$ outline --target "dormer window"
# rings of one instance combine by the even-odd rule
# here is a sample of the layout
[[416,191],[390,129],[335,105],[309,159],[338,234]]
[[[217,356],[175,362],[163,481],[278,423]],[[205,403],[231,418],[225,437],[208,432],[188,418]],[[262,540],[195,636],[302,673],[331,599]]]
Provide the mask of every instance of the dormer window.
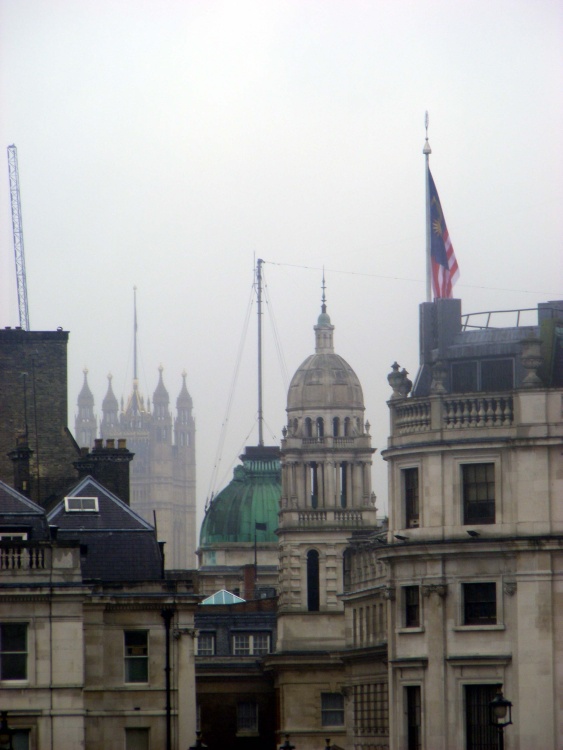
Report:
[[65,512],[99,512],[98,501],[98,497],[79,497],[67,496],[65,499]]
[[471,360],[451,363],[451,393],[500,392],[508,391],[514,389],[514,363],[511,358],[499,359]]

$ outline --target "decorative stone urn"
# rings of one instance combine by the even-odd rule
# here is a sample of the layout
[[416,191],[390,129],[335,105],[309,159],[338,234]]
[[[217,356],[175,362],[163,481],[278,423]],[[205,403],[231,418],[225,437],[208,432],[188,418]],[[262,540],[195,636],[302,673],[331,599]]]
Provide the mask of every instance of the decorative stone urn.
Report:
[[541,341],[535,337],[532,337],[522,340],[522,355],[521,360],[523,365],[527,372],[522,382],[522,388],[536,388],[542,386],[542,382],[537,373],[537,369],[543,364],[543,358],[541,355]]

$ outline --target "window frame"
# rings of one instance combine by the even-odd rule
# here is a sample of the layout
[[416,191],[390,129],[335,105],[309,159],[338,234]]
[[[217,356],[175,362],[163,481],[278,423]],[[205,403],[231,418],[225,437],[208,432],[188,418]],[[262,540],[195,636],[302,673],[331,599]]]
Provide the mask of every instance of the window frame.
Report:
[[[407,750],[421,750],[422,746],[423,728],[423,704],[422,687],[420,684],[404,685],[404,704],[405,726],[405,737]],[[415,720],[411,721],[414,715]]]
[[[469,526],[492,525],[499,522],[498,517],[498,490],[497,463],[493,460],[460,461],[460,485],[462,525]],[[468,481],[472,478],[465,476],[471,472],[484,467],[492,469],[492,498],[488,486],[491,482],[487,476],[484,482],[475,477],[473,482]],[[488,515],[482,515],[469,512],[471,506],[477,506],[491,503],[493,512]],[[468,496],[472,491],[479,495],[484,484],[487,488],[486,493],[488,497],[484,500],[480,498],[473,499]]]
[[[82,512],[91,513],[95,513],[99,512],[99,498],[96,496],[87,497],[77,496],[65,496],[64,500],[65,506],[65,512],[72,513]],[[94,501],[93,503],[94,507],[84,507],[84,501]],[[80,507],[71,507],[72,503],[71,501],[80,501]]]
[[[196,656],[212,656],[216,655],[216,633],[211,631],[204,631],[198,633],[197,637]],[[200,647],[203,639],[208,639],[210,646],[205,649],[205,651],[200,651]]]
[[[499,683],[498,682],[476,683],[478,682],[463,683],[463,718],[465,746],[468,750],[497,750],[498,746],[498,732],[497,728],[490,724],[490,717],[489,706],[490,702],[495,696]],[[471,727],[477,726],[479,730],[478,736],[474,742],[470,726],[469,703],[468,698],[471,690],[475,691],[479,689],[484,693],[488,693],[482,703],[481,710],[482,714],[480,718],[484,720],[480,723],[472,722]]]
[[[323,728],[334,727],[340,727],[345,725],[345,708],[344,695],[342,692],[334,691],[333,692],[323,691],[321,694],[320,707],[321,705],[321,725]],[[334,699],[338,697],[338,702],[342,705],[336,706],[329,706],[325,704],[330,702],[330,699]],[[340,714],[342,719],[336,722],[329,720],[331,714]]]
[[[259,705],[257,701],[253,700],[243,700],[237,702],[236,711],[236,736],[259,736]],[[240,710],[244,707],[249,709],[246,717],[243,716],[244,711]],[[248,722],[246,726],[243,725]]]
[[[421,597],[420,585],[408,585],[402,587],[402,606],[403,616],[402,618],[403,628],[408,630],[417,629],[421,629],[422,624]],[[416,602],[408,600],[416,591]],[[414,612],[417,616],[412,620]]]
[[[134,628],[123,629],[124,674],[124,684],[133,685],[149,684],[150,679],[149,666],[149,635],[150,631],[148,629]],[[138,663],[144,663],[145,667],[145,673],[146,679],[130,679],[129,668]],[[127,634],[137,634],[144,633],[146,637],[144,646],[137,644],[127,644]],[[145,654],[137,654],[127,653],[127,647],[132,648],[145,648]]]
[[[406,466],[400,468],[401,498],[401,502],[404,519],[404,528],[419,528],[421,524],[420,522],[421,516],[420,490],[421,484],[421,473],[420,468],[417,464],[416,466]],[[409,486],[407,479],[409,477],[416,477],[416,488]],[[416,498],[414,501],[410,494],[416,491]],[[413,506],[417,507],[415,513]]]
[[[499,626],[499,605],[498,586],[496,581],[466,581],[461,584],[461,622],[463,627],[484,628],[493,628]],[[482,587],[487,586],[489,592],[494,591],[494,598],[467,601],[467,594],[471,586],[475,593],[478,587]],[[472,607],[474,611],[492,604],[494,605],[494,613],[484,617],[479,617],[474,614],[468,616],[468,606]]]
[[[271,633],[268,631],[255,631],[251,632],[247,631],[232,632],[232,654],[235,656],[262,656],[271,653]],[[248,648],[247,650],[246,647],[242,653],[241,650],[237,645],[237,640],[242,638],[247,638]],[[266,639],[266,650],[261,647],[256,647],[256,640],[265,637]]]
[[[0,623],[0,683],[23,683],[29,681],[29,622],[17,620],[5,620]],[[6,626],[17,626],[22,625],[24,629],[25,650],[13,649],[4,649],[4,641],[6,637],[3,631]],[[5,657],[12,658],[23,657],[23,668],[22,672],[23,676],[12,677],[4,676],[4,667]]]

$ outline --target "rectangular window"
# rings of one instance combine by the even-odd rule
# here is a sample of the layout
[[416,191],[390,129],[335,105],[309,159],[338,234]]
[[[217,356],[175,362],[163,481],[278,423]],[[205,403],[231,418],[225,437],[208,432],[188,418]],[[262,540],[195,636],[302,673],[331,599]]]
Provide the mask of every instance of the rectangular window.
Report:
[[402,470],[403,494],[403,500],[405,511],[405,527],[410,528],[417,528],[419,525],[419,469],[416,467]]
[[466,750],[497,750],[499,746],[498,729],[490,724],[489,704],[496,697],[496,685],[484,684],[482,685],[465,685],[465,715],[466,737]]
[[148,683],[148,631],[144,630],[129,630],[124,632],[125,672],[125,683]]
[[30,746],[30,729],[17,729],[13,731],[12,738],[12,742],[13,750],[29,750]]
[[344,726],[344,697],[342,693],[321,693],[321,721],[323,727],[332,726]]
[[233,635],[233,654],[239,656],[258,655],[270,653],[270,633],[256,633],[252,634],[246,633],[238,633]]
[[493,625],[497,623],[496,588],[496,582],[481,582],[479,583],[469,583],[463,584],[463,625]]
[[82,512],[98,512],[98,497],[77,497],[67,496],[65,499],[65,512],[72,512],[78,511]]
[[18,622],[0,623],[0,679],[8,681],[27,680],[27,632],[28,624]]
[[406,628],[415,627],[420,627],[420,607],[419,586],[408,586],[403,587],[404,601],[404,625]]
[[258,733],[258,706],[256,702],[252,701],[245,701],[237,703],[237,733],[248,734],[253,734]]
[[406,707],[407,733],[407,750],[421,750],[422,745],[421,742],[422,731],[421,720],[421,689],[419,685],[409,686],[405,687]]
[[464,525],[485,524],[495,524],[495,463],[477,463],[462,465],[462,479],[463,521]]
[[389,730],[388,687],[386,682],[354,685],[354,717],[355,733],[360,734],[387,734]]
[[0,541],[4,542],[7,541],[11,541],[22,542],[27,540],[28,536],[27,532],[7,532],[9,531],[4,532],[0,531]]
[[473,393],[478,391],[477,361],[466,361],[451,364],[451,389],[452,393]]
[[199,633],[197,640],[197,656],[208,656],[215,655],[215,633]]
[[149,728],[127,728],[125,731],[125,750],[149,750]]
[[512,390],[514,386],[514,368],[512,359],[496,359],[494,360],[485,360],[481,362],[481,385],[480,390],[484,392],[495,392]]

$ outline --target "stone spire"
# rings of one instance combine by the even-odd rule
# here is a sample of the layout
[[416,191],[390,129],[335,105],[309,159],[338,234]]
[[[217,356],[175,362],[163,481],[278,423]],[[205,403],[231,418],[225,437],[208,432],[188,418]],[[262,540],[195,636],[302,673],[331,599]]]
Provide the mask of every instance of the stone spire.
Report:
[[78,410],[75,420],[75,437],[80,446],[88,447],[92,447],[97,436],[97,420],[94,411],[94,398],[89,386],[87,378],[88,372],[88,368],[83,368],[84,380],[82,388],[78,396],[77,402]]

